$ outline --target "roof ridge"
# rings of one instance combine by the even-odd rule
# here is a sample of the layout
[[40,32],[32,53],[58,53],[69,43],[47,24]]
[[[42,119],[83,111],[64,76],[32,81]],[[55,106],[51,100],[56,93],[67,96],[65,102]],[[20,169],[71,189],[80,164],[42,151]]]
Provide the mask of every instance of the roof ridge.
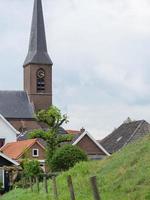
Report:
[[0,152],[1,152],[7,148],[5,147],[8,147],[10,143],[6,143],[5,145],[0,148]]
[[[25,151],[28,150],[36,141],[37,143],[37,138],[35,139],[23,140],[24,141],[34,140],[33,141],[33,142],[27,146],[24,150],[24,151],[21,152],[17,157],[16,159],[20,159],[19,158],[24,152]],[[23,141],[18,141],[18,142],[22,142]]]
[[144,120],[141,120],[141,123],[139,124],[138,125],[131,136],[129,138],[126,142],[126,144],[125,142],[123,146],[127,145],[136,133],[139,128],[141,127],[144,122]]
[[120,127],[121,129],[121,126],[126,125],[133,123],[141,122],[145,122],[149,123],[147,121],[143,120],[137,120],[127,123],[122,123],[119,127],[114,130],[108,135],[101,140],[100,139],[100,143],[105,142],[110,136],[111,138],[111,134],[112,136],[116,130],[117,131]]

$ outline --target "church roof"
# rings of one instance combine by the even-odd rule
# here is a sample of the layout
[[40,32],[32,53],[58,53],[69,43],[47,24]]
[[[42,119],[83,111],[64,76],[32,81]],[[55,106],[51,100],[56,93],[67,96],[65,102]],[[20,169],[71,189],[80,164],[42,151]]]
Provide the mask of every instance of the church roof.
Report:
[[0,91],[0,114],[6,118],[13,118],[30,119],[34,118],[34,111],[31,103],[29,102],[28,97],[26,92],[22,91]]
[[32,21],[31,32],[30,37],[29,48],[27,56],[25,60],[24,65],[25,66],[29,64],[41,64],[52,65],[52,62],[47,52],[47,48],[45,31],[44,20],[41,0],[34,0],[34,5]]

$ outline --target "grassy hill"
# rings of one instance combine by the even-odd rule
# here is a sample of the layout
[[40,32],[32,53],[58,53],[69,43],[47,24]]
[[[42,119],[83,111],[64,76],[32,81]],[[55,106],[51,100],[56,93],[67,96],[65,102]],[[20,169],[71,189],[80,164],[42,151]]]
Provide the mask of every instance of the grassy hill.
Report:
[[[93,200],[93,199],[89,182],[89,177],[95,175],[96,175],[98,179],[98,183],[101,194],[102,200],[150,200],[150,136],[149,136],[133,144],[131,144],[126,147],[121,151],[117,153],[105,160],[101,161],[96,161],[81,163],[78,164],[67,172],[61,174],[57,179],[58,188],[60,197],[58,198],[61,200],[68,200],[70,199],[67,186],[66,179],[67,174],[72,176],[77,200]],[[31,198],[34,200],[53,200],[53,196],[51,193],[51,183],[49,183],[49,192],[48,196],[41,190],[40,194],[36,194],[36,192],[31,193],[30,190],[25,190],[17,189],[10,192],[2,197],[1,200],[27,200]]]

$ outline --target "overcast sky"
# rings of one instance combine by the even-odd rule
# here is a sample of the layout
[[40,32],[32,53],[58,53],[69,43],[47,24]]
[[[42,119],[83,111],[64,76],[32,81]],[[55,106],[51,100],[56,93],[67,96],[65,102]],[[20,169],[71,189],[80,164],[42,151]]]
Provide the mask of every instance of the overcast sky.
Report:
[[[50,56],[54,64],[53,69],[53,103],[58,106],[63,112],[68,114],[70,121],[66,128],[73,129],[79,129],[84,126],[93,136],[100,139],[112,132],[114,128],[118,127],[128,116],[135,120],[142,119],[150,121],[150,0],[49,0],[43,0],[47,39],[47,42]],[[23,86],[23,63],[27,53],[33,6],[33,0],[0,0],[0,90],[22,90]]]

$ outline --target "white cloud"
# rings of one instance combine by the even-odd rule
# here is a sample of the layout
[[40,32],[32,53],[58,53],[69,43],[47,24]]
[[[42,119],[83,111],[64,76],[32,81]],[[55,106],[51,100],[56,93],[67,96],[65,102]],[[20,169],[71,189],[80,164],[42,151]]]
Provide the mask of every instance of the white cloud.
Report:
[[[54,64],[53,70],[54,90],[54,103],[60,106],[64,112],[68,112],[70,119],[69,127],[76,129],[84,126],[94,135],[101,138],[110,132],[126,118],[130,116],[136,119],[145,119],[150,120],[149,110],[150,102],[150,82],[149,78],[150,68],[149,70],[150,62],[150,2],[147,0],[91,0],[57,0],[53,1],[45,0],[43,2],[44,6],[48,48]],[[0,89],[22,89],[22,66],[27,50],[32,12],[32,1],[8,0],[4,1],[0,0],[0,25],[0,32],[1,44],[0,53],[1,57]]]
[[68,114],[70,118],[71,127],[69,123],[66,127],[69,128],[74,128],[74,126],[78,128],[79,129],[83,127],[93,134],[94,134],[95,138],[100,139],[101,139],[108,134],[110,134],[115,128],[119,127],[121,123],[126,120],[127,117],[130,116],[132,120],[141,120],[143,119],[148,120],[150,119],[149,115],[150,105],[146,106],[140,106],[123,104],[122,102],[112,102],[112,103],[100,105],[101,104],[97,105],[90,106],[77,104],[78,105],[70,105],[68,110],[69,110]]

